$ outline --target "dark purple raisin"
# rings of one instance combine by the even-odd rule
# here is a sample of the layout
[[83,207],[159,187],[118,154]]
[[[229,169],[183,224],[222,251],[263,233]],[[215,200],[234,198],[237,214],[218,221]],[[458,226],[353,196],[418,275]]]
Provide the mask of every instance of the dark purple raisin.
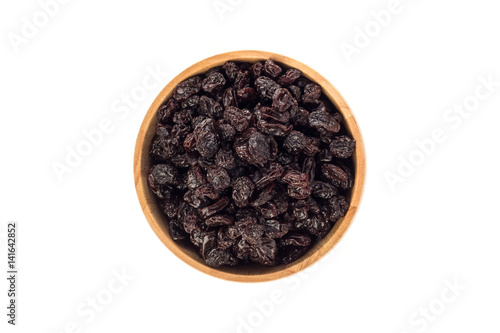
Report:
[[253,64],[250,68],[251,73],[254,79],[255,79],[262,75],[264,67],[264,65],[262,62],[258,62],[254,64]]
[[220,149],[217,153],[215,157],[215,164],[220,167],[222,167],[226,169],[231,169],[237,166],[236,165],[236,164],[234,156],[233,151],[228,149]]
[[300,132],[296,131],[291,131],[287,136],[284,141],[283,146],[290,154],[297,154],[299,153],[305,148],[306,144],[306,138],[304,134]]
[[303,103],[312,103],[320,98],[322,91],[320,86],[314,83],[308,83],[304,88],[304,90],[302,95],[302,99]]
[[314,181],[312,185],[313,195],[314,196],[321,199],[329,199],[338,194],[338,190],[332,185],[328,183],[320,181]]
[[219,148],[219,138],[215,133],[206,131],[208,132],[202,132],[196,139],[196,148],[197,150],[203,158],[210,158],[215,155]]
[[330,132],[337,133],[340,129],[340,124],[332,115],[325,111],[316,111],[309,114],[309,124],[312,128],[319,129],[324,129]]
[[299,172],[299,171],[291,169],[287,170],[287,172],[286,170],[281,179],[284,182],[291,186],[298,187],[307,187],[309,184],[309,180],[307,174]]
[[209,93],[213,93],[217,92],[222,91],[226,83],[226,80],[222,74],[218,72],[214,71],[207,75],[207,76],[202,82],[201,87],[205,92]]
[[210,227],[213,227],[225,225],[229,225],[233,224],[233,217],[226,215],[215,215],[210,217],[205,220],[205,224]]
[[210,184],[217,190],[223,190],[229,187],[230,185],[231,180],[226,170],[222,167],[209,166],[207,170],[207,179]]
[[235,239],[233,239],[230,235],[229,231],[229,227],[222,227],[218,229],[217,234],[217,248],[224,250],[230,249],[234,244],[235,243]]
[[307,235],[294,232],[295,233],[290,233],[288,234],[283,238],[279,242],[281,246],[288,246],[292,245],[293,246],[304,246],[302,247],[309,246],[311,243],[311,237]]
[[168,224],[169,225],[169,229],[170,235],[173,240],[180,240],[187,239],[188,235],[185,231],[182,223],[181,223],[177,220],[170,220]]
[[149,173],[148,179],[150,178],[156,183],[160,185],[164,185],[166,184],[173,185],[177,184],[180,180],[178,170],[174,167],[168,164],[157,164],[152,167]]
[[275,78],[279,76],[282,72],[282,68],[272,60],[270,59],[269,59],[265,61],[264,66],[264,72],[271,77]]
[[283,248],[282,255],[281,263],[285,265],[291,263],[295,261],[301,257],[309,250],[308,247],[302,247],[288,246]]
[[158,121],[164,124],[167,124],[169,120],[170,120],[172,116],[177,110],[179,106],[178,102],[177,101],[173,99],[169,99],[167,103],[161,106],[157,112],[157,117]]
[[323,209],[324,217],[332,223],[336,222],[339,218],[344,217],[347,212],[349,207],[349,203],[345,199],[345,197],[341,196],[334,196],[328,200],[327,206]]
[[330,151],[335,157],[345,159],[351,157],[354,151],[355,147],[355,141],[352,139],[344,135],[336,137],[332,140],[329,146]]
[[265,227],[262,225],[252,223],[252,224],[247,225],[242,231],[242,239],[249,243],[250,244],[259,244],[262,240],[263,234],[264,236]]
[[340,188],[345,189],[349,188],[353,186],[352,177],[348,170],[332,164],[324,164],[320,167],[325,178],[331,182],[335,186]]
[[273,266],[276,264],[277,252],[277,248],[275,240],[267,237],[263,237],[260,244],[253,246],[250,255],[250,260],[257,263],[268,266]]
[[257,123],[257,128],[262,132],[270,135],[282,137],[287,135],[292,130],[293,126],[291,125],[286,126],[286,125],[278,123],[275,123],[261,119]]
[[260,116],[262,119],[266,119],[268,121],[275,121],[283,124],[287,124],[289,122],[290,118],[290,114],[287,110],[287,112],[283,112],[277,111],[277,109],[270,107],[266,107],[264,106],[260,108]]
[[223,104],[224,108],[226,108],[230,106],[237,107],[238,105],[237,97],[235,89],[233,87],[229,87],[224,91],[223,98]]
[[262,176],[254,182],[257,188],[257,189],[261,189],[268,185],[272,183],[276,180],[280,178],[284,171],[284,168],[278,163],[273,162],[266,166],[265,168],[261,169],[262,172]]
[[309,126],[309,112],[305,109],[301,107],[297,107],[299,108],[292,108],[291,112],[290,113],[290,118],[292,123],[297,126],[301,126],[306,127],[304,126]]
[[245,112],[237,107],[230,106],[225,109],[225,110],[223,114],[225,120],[230,124],[237,130],[235,131],[241,132],[245,130],[249,127],[249,122],[247,118],[245,116]]
[[277,83],[283,86],[289,86],[293,84],[301,75],[302,74],[300,70],[293,68],[289,68],[284,74],[279,77]]
[[312,190],[312,186],[309,185],[305,187],[289,186],[288,185],[287,191],[289,197],[296,199],[305,199],[309,196],[311,195]]
[[238,66],[234,62],[228,61],[222,67],[228,79],[233,82],[236,78],[237,74],[240,70]]
[[237,91],[237,97],[239,102],[247,104],[256,100],[257,96],[257,94],[256,90],[252,87],[246,87]]
[[280,238],[287,234],[291,226],[287,223],[281,223],[280,221],[273,219],[269,219],[265,221],[264,225],[265,229],[265,233],[268,237],[273,238]]
[[215,200],[219,199],[221,195],[221,191],[216,189],[211,185],[203,185],[199,187],[198,187],[194,190],[195,196],[202,199],[207,198],[211,200]]
[[234,84],[234,88],[238,91],[247,87],[249,87],[250,81],[250,73],[247,71],[239,71],[236,76]]
[[272,104],[274,108],[281,112],[283,112],[291,108],[296,102],[291,94],[287,89],[283,88],[279,88],[275,90],[272,99],[273,100]]
[[255,185],[249,178],[244,176],[245,177],[240,177],[236,179],[233,185],[232,197],[235,204],[239,207],[244,207],[249,204],[249,200],[253,193],[255,189]]
[[190,97],[195,94],[199,92],[201,88],[201,76],[196,76],[188,79],[182,82],[175,87],[173,91],[173,98],[179,102],[186,101]]
[[193,111],[189,109],[181,109],[173,115],[173,117],[172,121],[177,124],[187,125],[192,121],[192,117]]
[[302,200],[298,200],[292,204],[292,208],[293,212],[294,215],[297,220],[303,220],[307,218],[308,214],[309,206],[306,201]]
[[292,93],[292,94],[297,101],[300,101],[302,96],[302,94],[301,90],[298,86],[294,85],[291,85],[286,88]]
[[181,108],[192,109],[193,109],[197,108],[199,104],[200,96],[196,95],[194,95],[190,97],[185,101],[181,103]]
[[263,76],[256,78],[255,83],[254,83],[258,94],[262,99],[270,101],[273,97],[274,92],[280,87],[277,83],[270,78]]
[[209,252],[208,253],[206,257],[206,262],[208,266],[214,267],[229,266],[233,266],[238,264],[238,260],[229,252],[221,249],[215,248],[217,249],[213,249]]
[[213,99],[209,97],[205,96],[201,96],[199,101],[199,105],[198,112],[203,115],[216,118],[222,117],[223,111],[223,107],[217,102]]
[[210,206],[207,206],[198,210],[200,216],[205,219],[213,215],[222,210],[229,204],[230,200],[227,198],[222,198]]
[[257,207],[263,205],[269,201],[274,197],[276,193],[274,190],[274,184],[270,184],[261,191],[259,193],[254,201],[252,201],[250,205],[253,207]]
[[318,153],[320,152],[319,143],[320,145],[319,139],[314,137],[306,137],[306,144],[302,152],[306,155],[309,156],[313,156]]
[[218,127],[221,139],[224,141],[229,142],[233,141],[236,134],[236,131],[233,126],[229,124],[223,120],[219,120]]

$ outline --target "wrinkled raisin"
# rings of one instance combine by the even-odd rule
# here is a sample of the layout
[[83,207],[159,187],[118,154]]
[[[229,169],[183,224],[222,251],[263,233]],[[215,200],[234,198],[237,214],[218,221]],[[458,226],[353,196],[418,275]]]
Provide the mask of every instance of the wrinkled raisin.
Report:
[[202,157],[206,158],[210,158],[215,155],[219,148],[219,140],[218,136],[214,133],[210,132],[203,132],[197,137],[196,144],[196,148]]
[[318,129],[323,129],[327,131],[337,133],[340,129],[340,124],[332,115],[325,111],[315,111],[309,114],[309,123],[311,127]]
[[202,82],[201,87],[205,92],[212,93],[220,91],[225,87],[226,81],[224,77],[221,73],[217,72],[214,71],[207,75],[207,76]]
[[335,157],[345,159],[351,157],[355,148],[355,141],[352,139],[344,135],[335,138],[331,141],[329,147],[330,151]]
[[232,197],[236,206],[240,207],[244,207],[249,204],[249,200],[255,190],[255,186],[253,182],[247,177],[243,176],[236,179],[233,185]]
[[287,135],[286,139],[284,140],[283,147],[291,154],[297,154],[299,153],[305,148],[306,144],[306,138],[304,134],[300,132],[296,131],[292,131],[291,133]]
[[274,108],[281,112],[283,112],[287,110],[293,106],[296,102],[296,101],[288,90],[284,88],[279,88],[274,91],[272,99],[273,99],[273,104],[272,104]]
[[304,88],[304,91],[302,97],[303,102],[306,103],[312,103],[317,100],[318,100],[321,95],[322,91],[320,86],[314,83],[309,83],[311,84],[307,84]]
[[225,225],[230,225],[233,223],[233,219],[231,216],[225,215],[215,215],[210,217],[205,220],[205,224],[210,227]]
[[195,76],[184,81],[177,85],[173,92],[173,98],[179,102],[186,101],[190,97],[195,94],[199,92],[201,88],[201,76]]
[[229,187],[230,185],[231,180],[227,172],[223,167],[219,167],[209,166],[207,170],[207,179],[210,184],[217,190],[223,190]]
[[281,74],[282,72],[282,68],[273,61],[274,60],[269,59],[265,61],[264,66],[264,72],[268,75],[274,78],[275,78]]
[[301,71],[297,69],[293,68],[289,68],[284,74],[279,77],[277,82],[281,85],[284,86],[289,86],[293,84],[301,75]]
[[224,119],[236,129],[236,131],[241,132],[247,129],[249,125],[249,121],[247,120],[245,116],[245,112],[237,107],[230,106],[225,109],[224,114]]
[[255,86],[260,97],[265,100],[271,100],[275,91],[279,88],[279,85],[269,77],[261,76],[262,77],[258,77],[255,81]]

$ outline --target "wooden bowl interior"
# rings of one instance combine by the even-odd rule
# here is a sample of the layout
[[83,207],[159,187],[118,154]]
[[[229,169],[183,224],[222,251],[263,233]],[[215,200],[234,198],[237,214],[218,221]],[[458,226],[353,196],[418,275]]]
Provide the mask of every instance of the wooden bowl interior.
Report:
[[[272,53],[260,51],[238,51],[218,55],[206,59],[190,67],[178,75],[162,90],[149,109],[139,132],[135,150],[134,163],[134,175],[137,192],[140,203],[146,217],[151,227],[163,243],[177,256],[191,266],[203,272],[222,279],[243,282],[258,282],[278,279],[298,272],[311,265],[325,255],[341,238],[350,224],[356,212],[360,202],[365,178],[365,157],[363,141],[357,124],[349,108],[342,97],[330,83],[315,71],[303,64],[287,57]],[[170,238],[166,217],[162,212],[153,193],[149,189],[147,183],[147,175],[151,165],[149,157],[149,149],[154,136],[157,123],[156,112],[161,105],[171,97],[173,89],[177,84],[194,75],[201,74],[214,67],[223,65],[226,61],[255,62],[268,59],[272,59],[288,67],[293,67],[301,70],[304,76],[317,83],[323,88],[323,93],[344,116],[343,128],[356,140],[356,148],[353,158],[355,181],[354,185],[349,195],[350,207],[345,217],[338,221],[326,237],[311,247],[305,255],[290,264],[273,267],[268,267],[254,264],[231,267],[212,268],[206,265],[193,246],[188,242],[175,242]]]

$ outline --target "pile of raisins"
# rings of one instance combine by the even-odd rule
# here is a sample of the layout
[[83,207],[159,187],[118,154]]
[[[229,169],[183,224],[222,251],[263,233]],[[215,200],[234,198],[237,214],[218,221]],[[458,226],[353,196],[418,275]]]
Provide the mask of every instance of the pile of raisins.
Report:
[[148,175],[148,183],[165,215],[172,239],[176,241],[190,241],[208,265],[213,267],[252,263],[273,266],[292,262],[304,254],[316,242],[327,235],[337,220],[345,215],[349,207],[348,196],[353,185],[352,158],[356,143],[341,126],[342,116],[327,98],[322,95],[322,87],[303,76],[298,69],[285,67],[271,60],[252,64],[228,62],[203,74],[189,78],[176,86],[171,97],[157,111],[158,126],[150,150],[152,166]]

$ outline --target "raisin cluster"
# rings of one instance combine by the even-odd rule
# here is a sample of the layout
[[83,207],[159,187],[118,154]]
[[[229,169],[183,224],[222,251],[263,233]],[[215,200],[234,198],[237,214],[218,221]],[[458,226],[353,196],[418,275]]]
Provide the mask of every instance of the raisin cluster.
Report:
[[271,60],[263,62],[245,63],[228,62],[203,74],[189,78],[176,86],[171,97],[157,111],[158,126],[150,150],[152,166],[148,175],[149,187],[157,197],[168,222],[171,238],[176,241],[188,240],[195,246],[207,264],[214,267],[251,263],[271,266],[293,262],[305,253],[313,243],[322,238],[329,232],[337,220],[345,215],[349,207],[346,197],[353,185],[352,158],[356,143],[341,126],[342,116],[322,93],[321,87],[303,76],[298,69],[285,67]]

